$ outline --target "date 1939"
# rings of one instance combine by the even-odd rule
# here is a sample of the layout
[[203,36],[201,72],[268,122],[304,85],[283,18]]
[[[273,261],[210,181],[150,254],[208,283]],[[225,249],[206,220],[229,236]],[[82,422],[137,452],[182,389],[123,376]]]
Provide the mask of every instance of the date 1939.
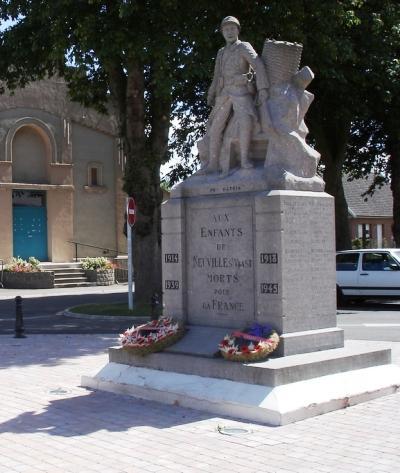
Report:
[[179,281],[177,280],[165,280],[165,284],[164,286],[166,290],[179,290]]

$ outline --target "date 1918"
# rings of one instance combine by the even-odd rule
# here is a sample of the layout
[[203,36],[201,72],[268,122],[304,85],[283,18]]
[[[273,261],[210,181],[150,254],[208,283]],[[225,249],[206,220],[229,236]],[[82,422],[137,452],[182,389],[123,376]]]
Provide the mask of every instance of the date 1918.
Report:
[[276,253],[260,253],[260,263],[263,264],[277,264],[278,262],[278,254]]

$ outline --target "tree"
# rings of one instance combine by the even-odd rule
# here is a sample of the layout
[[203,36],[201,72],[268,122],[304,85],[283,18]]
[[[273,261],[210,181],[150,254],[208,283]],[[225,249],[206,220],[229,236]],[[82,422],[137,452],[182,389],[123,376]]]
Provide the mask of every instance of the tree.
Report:
[[[304,46],[303,62],[314,70],[316,78],[310,86],[316,97],[308,116],[311,134],[322,156],[327,191],[335,196],[337,239],[337,248],[349,247],[350,241],[347,222],[347,209],[341,181],[342,169],[354,123],[371,119],[372,111],[377,108],[376,84],[383,80],[383,67],[376,67],[387,45],[382,45],[382,33],[389,35],[397,13],[394,0],[327,0],[249,1],[241,0],[212,2],[200,0],[193,4],[176,0],[60,0],[56,2],[41,0],[0,0],[1,19],[13,18],[17,23],[0,35],[0,77],[11,89],[33,80],[57,73],[65,78],[74,99],[104,111],[110,101],[118,120],[120,135],[128,161],[124,189],[136,199],[138,207],[135,247],[136,296],[142,302],[147,302],[153,291],[160,290],[160,201],[159,168],[169,157],[174,147],[184,156],[190,153],[191,145],[203,130],[208,111],[204,100],[217,50],[223,42],[218,30],[221,19],[228,14],[238,16],[244,28],[243,38],[250,41],[260,52],[265,37],[301,42]],[[168,135],[172,119],[178,120],[180,125],[169,149]]]
[[347,171],[354,177],[360,178],[374,171],[375,181],[370,191],[374,192],[374,187],[384,182],[390,182],[393,196],[393,234],[396,246],[400,246],[400,157],[399,153],[400,139],[400,118],[398,112],[400,104],[400,6],[397,2],[385,1],[379,2],[380,10],[368,18],[371,28],[377,32],[379,39],[374,50],[370,51],[369,58],[370,68],[365,72],[372,92],[364,98],[368,103],[369,114],[360,120],[353,122],[353,128],[345,166]]
[[[272,0],[267,3],[259,1],[251,2],[251,8],[245,8],[244,2],[233,2],[234,8],[228,11],[239,16],[243,24],[251,25],[251,29],[246,29],[246,37],[261,50],[262,45],[258,42],[266,37],[298,42],[304,44],[303,63],[310,66],[316,75],[309,88],[315,95],[315,100],[306,118],[315,145],[322,156],[323,177],[326,183],[326,191],[335,197],[336,239],[337,250],[351,247],[347,208],[342,181],[343,166],[347,163],[346,169],[356,175],[361,162],[364,170],[371,170],[377,162],[384,163],[382,152],[393,156],[397,148],[395,131],[400,129],[397,124],[389,125],[397,115],[393,110],[395,92],[398,82],[398,43],[400,19],[398,2],[387,0],[327,0],[323,2],[316,0],[290,0],[286,1]],[[378,129],[384,125],[392,130],[392,144],[387,140],[384,146],[378,136]],[[392,189],[399,194],[399,185],[395,184],[398,160],[391,158]],[[398,203],[394,210],[395,222],[400,218]],[[186,146],[181,146],[181,152],[189,151]],[[196,134],[192,124],[192,137]],[[399,223],[395,223],[395,229],[400,228]],[[399,199],[394,195],[395,203]]]
[[[129,1],[68,0],[51,1],[0,1],[0,13],[3,20],[11,18],[16,22],[0,35],[0,78],[10,88],[22,87],[30,81],[57,74],[65,78],[73,99],[104,112],[110,103],[118,121],[119,131],[127,161],[124,189],[137,203],[134,252],[136,299],[140,302],[148,302],[153,292],[161,290],[160,254],[160,207],[161,197],[159,173],[160,166],[168,157],[167,147],[172,107],[190,81],[194,70],[188,63],[188,58],[193,49],[187,38],[196,19],[190,13],[189,4],[186,8],[177,0]],[[197,77],[210,73],[196,70]],[[201,54],[196,57],[201,63]]]
[[[308,123],[317,148],[321,153],[327,192],[335,196],[336,236],[337,249],[350,248],[350,235],[348,225],[348,210],[342,183],[343,167],[354,175],[369,173],[372,169],[385,171],[391,182],[394,204],[394,234],[398,245],[400,240],[400,172],[399,139],[400,121],[396,112],[399,94],[400,5],[394,0],[345,0],[340,1],[292,1],[276,6],[284,18],[283,25],[285,35],[304,44],[304,62],[314,70],[316,77],[309,89],[316,95],[308,117]],[[293,18],[289,23],[285,18]]]

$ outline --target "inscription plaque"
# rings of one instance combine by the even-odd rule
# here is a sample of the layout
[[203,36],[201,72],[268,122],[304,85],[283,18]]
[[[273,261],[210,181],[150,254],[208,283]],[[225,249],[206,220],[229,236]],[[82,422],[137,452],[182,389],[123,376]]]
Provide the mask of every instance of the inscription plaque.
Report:
[[163,256],[165,256],[165,263],[179,263],[179,254],[177,253],[167,253]]
[[244,322],[254,318],[254,266],[252,224],[252,206],[234,207],[189,209],[187,221],[188,245],[187,273],[188,279],[188,316],[192,323],[205,323],[213,325],[232,325],[242,326]]
[[278,254],[276,253],[261,253],[260,256],[260,263],[263,264],[277,264],[278,262]]
[[260,288],[261,286],[261,293],[264,294],[279,294],[279,284],[277,283],[261,283]]
[[179,290],[179,281],[177,280],[165,280],[165,286],[164,286],[166,290]]

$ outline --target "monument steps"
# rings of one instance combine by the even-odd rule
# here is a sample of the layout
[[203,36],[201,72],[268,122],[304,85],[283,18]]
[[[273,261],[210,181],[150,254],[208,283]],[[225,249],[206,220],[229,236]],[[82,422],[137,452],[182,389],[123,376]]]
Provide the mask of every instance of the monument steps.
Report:
[[262,362],[250,363],[228,362],[222,358],[218,358],[185,352],[179,352],[179,341],[174,351],[168,350],[161,353],[155,353],[145,357],[135,356],[120,347],[109,349],[109,362],[125,365],[184,374],[188,374],[219,379],[224,379],[249,384],[274,387],[323,376],[387,364],[391,361],[391,350],[379,348],[373,345],[349,341],[344,348],[323,351],[268,359]]
[[82,376],[81,386],[137,397],[172,405],[178,405],[225,416],[272,425],[283,425],[353,405],[396,392],[400,386],[400,368],[390,363],[391,351],[374,342],[348,341],[343,348],[270,359],[264,362],[243,364],[199,355],[168,352],[155,353],[146,357],[133,356],[121,348],[109,348],[110,362],[93,376]]

